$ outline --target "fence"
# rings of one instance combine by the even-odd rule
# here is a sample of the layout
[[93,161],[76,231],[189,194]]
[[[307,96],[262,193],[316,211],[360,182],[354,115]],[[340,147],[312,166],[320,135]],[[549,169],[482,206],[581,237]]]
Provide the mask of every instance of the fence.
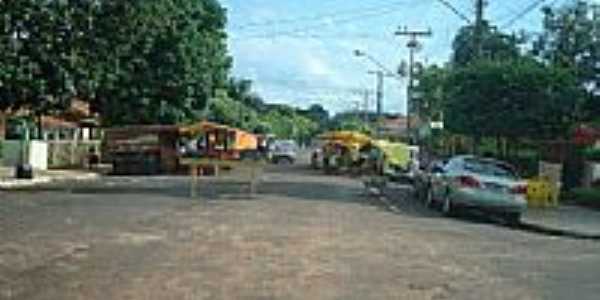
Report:
[[62,140],[60,141],[48,141],[48,168],[82,168],[87,166],[88,158],[91,149],[101,156],[101,141],[97,140]]

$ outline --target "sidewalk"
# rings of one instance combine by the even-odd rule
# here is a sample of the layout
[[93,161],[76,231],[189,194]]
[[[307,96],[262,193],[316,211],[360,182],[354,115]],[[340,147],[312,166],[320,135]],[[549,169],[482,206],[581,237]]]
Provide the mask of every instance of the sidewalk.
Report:
[[529,209],[523,217],[523,224],[532,225],[541,228],[563,232],[566,234],[573,234],[581,236],[596,237],[600,238],[600,211],[597,211],[582,207],[565,205],[554,209]]
[[88,181],[97,179],[101,176],[97,173],[84,170],[59,170],[37,171],[34,174],[34,179],[32,180],[14,179],[14,168],[0,167],[0,190],[12,190],[26,188],[45,186],[54,183],[76,181]]

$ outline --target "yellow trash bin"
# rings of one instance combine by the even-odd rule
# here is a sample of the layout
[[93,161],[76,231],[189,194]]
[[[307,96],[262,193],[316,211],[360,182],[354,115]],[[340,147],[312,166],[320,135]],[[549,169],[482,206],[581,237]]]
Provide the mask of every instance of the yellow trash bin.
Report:
[[528,181],[527,196],[528,205],[533,208],[554,207],[558,206],[559,190],[558,185],[550,182],[550,180],[542,178],[536,178]]

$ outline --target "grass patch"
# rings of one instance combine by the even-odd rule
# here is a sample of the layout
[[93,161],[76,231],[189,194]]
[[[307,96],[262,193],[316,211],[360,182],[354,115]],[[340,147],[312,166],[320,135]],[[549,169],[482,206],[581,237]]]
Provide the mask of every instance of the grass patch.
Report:
[[565,201],[573,203],[579,205],[593,208],[600,209],[600,190],[599,186],[594,188],[577,188],[570,191],[564,195]]

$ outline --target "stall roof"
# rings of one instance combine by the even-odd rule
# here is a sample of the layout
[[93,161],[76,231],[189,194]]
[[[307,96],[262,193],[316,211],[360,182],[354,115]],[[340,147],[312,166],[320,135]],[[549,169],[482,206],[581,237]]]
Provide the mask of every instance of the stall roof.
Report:
[[109,133],[123,133],[127,132],[144,133],[171,133],[185,135],[194,135],[200,132],[210,130],[223,130],[246,133],[250,133],[243,131],[243,130],[212,122],[204,121],[188,125],[131,125],[127,126],[110,128],[105,131]]
[[190,135],[194,135],[199,133],[199,132],[211,130],[224,130],[237,132],[248,133],[246,131],[236,128],[225,125],[212,122],[203,121],[197,123],[185,126],[181,126],[179,129],[179,134]]
[[178,133],[180,127],[176,125],[127,125],[129,126],[115,127],[106,129],[106,133],[123,133],[127,132],[142,133]]
[[70,122],[60,118],[51,116],[42,116],[41,118],[42,128],[47,129],[75,129],[79,127],[77,123],[74,122]]

